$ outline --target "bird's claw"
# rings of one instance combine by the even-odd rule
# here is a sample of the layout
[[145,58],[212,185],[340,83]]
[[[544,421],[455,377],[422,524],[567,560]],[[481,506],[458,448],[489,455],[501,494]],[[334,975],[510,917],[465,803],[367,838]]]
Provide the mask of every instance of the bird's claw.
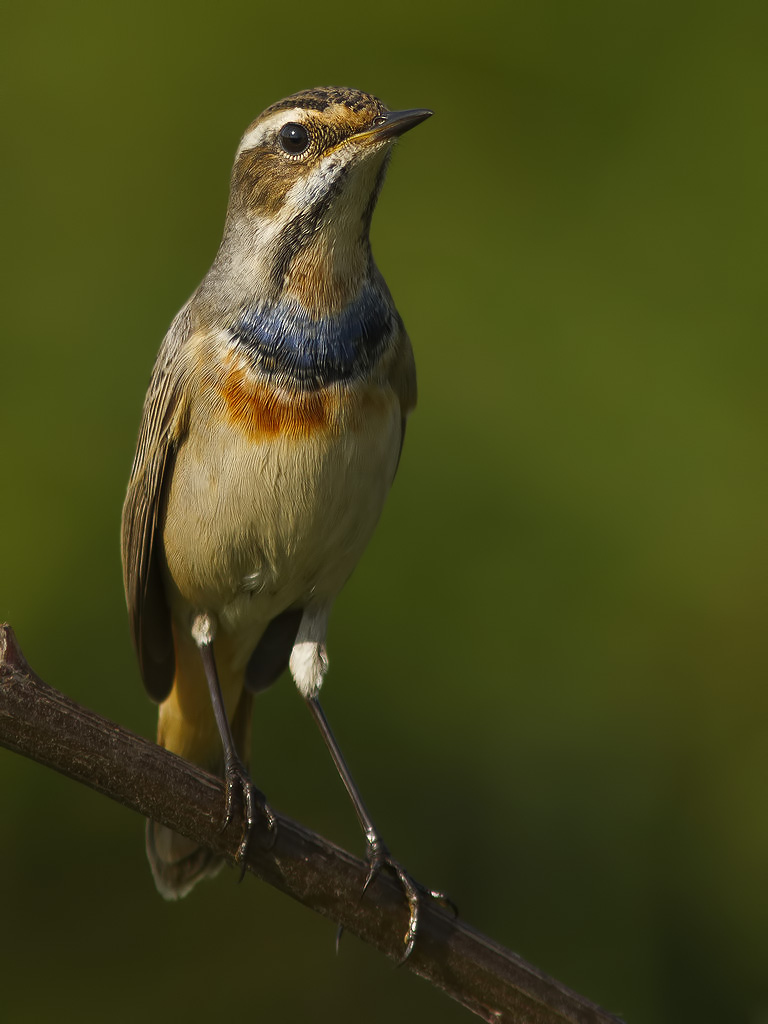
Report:
[[458,910],[455,904],[442,892],[427,889],[413,879],[397,860],[393,858],[386,847],[377,836],[370,840],[368,856],[370,867],[361,895],[362,897],[384,867],[389,868],[398,879],[409,907],[409,918],[404,940],[404,952],[400,962],[404,964],[412,954],[418,932],[423,897],[429,897],[447,908],[457,917]]
[[237,792],[241,797],[244,817],[242,838],[236,854],[236,862],[241,865],[241,881],[244,876],[246,868],[246,858],[251,837],[259,810],[265,819],[268,833],[274,838],[276,827],[276,819],[263,794],[253,785],[247,770],[241,761],[234,758],[227,762],[225,769],[225,818],[220,832],[226,829],[234,817]]

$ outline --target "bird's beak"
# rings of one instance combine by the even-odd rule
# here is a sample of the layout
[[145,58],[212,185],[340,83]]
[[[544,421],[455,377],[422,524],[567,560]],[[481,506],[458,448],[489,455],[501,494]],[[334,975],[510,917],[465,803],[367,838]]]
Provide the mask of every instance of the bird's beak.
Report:
[[398,137],[433,115],[433,110],[420,108],[400,111],[390,111],[376,118],[372,127],[359,134],[380,140]]

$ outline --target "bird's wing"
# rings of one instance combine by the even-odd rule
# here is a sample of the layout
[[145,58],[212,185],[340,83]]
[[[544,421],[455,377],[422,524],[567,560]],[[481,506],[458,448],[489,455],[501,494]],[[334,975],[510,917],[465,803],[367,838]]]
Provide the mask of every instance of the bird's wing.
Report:
[[142,677],[149,695],[156,701],[164,700],[172,688],[175,662],[170,612],[164,589],[161,565],[161,520],[165,492],[172,473],[176,450],[186,430],[187,411],[184,396],[184,361],[180,356],[182,348],[190,333],[188,306],[175,319],[159,351],[144,406],[135,456],[122,515],[122,555],[124,582],[133,642],[137,652]]
[[407,417],[415,407],[417,400],[417,385],[415,363],[411,343],[405,329],[402,325],[400,333],[393,349],[393,355],[388,368],[388,381],[398,398],[400,405],[402,426],[396,473],[404,441]]

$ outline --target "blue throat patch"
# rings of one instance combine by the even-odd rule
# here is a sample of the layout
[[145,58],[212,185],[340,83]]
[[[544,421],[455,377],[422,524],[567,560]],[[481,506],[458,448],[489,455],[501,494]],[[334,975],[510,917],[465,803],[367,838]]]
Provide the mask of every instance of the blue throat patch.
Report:
[[255,365],[265,375],[300,386],[304,390],[315,390],[336,382],[362,377],[374,367],[400,318],[390,301],[367,282],[356,298],[338,314],[317,320],[310,317],[297,302],[280,302],[272,307],[246,310],[231,328],[232,337],[247,350]]

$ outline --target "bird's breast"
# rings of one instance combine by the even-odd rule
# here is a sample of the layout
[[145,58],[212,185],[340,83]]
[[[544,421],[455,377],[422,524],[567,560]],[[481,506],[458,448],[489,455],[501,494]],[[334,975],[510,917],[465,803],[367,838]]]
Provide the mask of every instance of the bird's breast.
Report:
[[317,435],[340,435],[348,430],[357,433],[366,430],[376,430],[381,418],[387,419],[393,397],[391,391],[374,381],[359,380],[351,384],[336,383],[320,388],[308,390],[287,381],[279,381],[254,372],[239,354],[230,352],[222,362],[213,400],[234,430],[241,432],[252,442],[280,437],[289,440],[306,440]]
[[239,312],[228,330],[230,341],[243,355],[254,370],[270,378],[278,378],[304,390],[315,390],[335,383],[355,381],[370,376],[402,330],[402,323],[382,279],[376,276],[361,283],[353,298],[338,309],[328,305],[323,311],[317,306],[317,295],[313,300],[299,291],[267,306],[254,306]]
[[239,347],[217,343],[212,349],[209,338],[198,354],[196,398],[190,410],[188,433],[178,449],[169,490],[163,531],[166,562],[175,590],[187,607],[210,609],[236,633],[248,632],[250,619],[267,621],[287,607],[320,597],[333,598],[351,573],[373,531],[395,473],[402,434],[402,413],[398,396],[384,379],[371,378],[307,389],[271,378],[253,367]]

